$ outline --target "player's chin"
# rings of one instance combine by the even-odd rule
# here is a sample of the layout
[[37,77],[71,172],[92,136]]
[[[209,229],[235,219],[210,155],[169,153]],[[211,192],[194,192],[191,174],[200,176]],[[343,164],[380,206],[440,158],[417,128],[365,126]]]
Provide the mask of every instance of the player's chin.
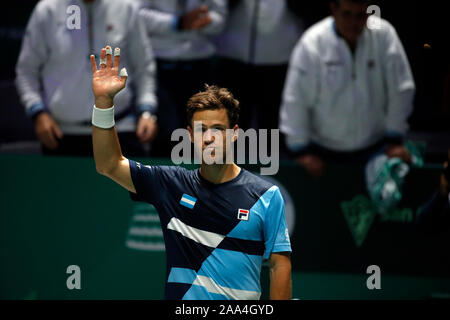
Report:
[[213,154],[209,155],[204,155],[202,159],[204,164],[212,165],[219,164],[224,164],[224,159],[220,157],[217,157]]
[[211,154],[212,155],[204,155],[202,161],[203,159],[203,163],[208,164],[215,164],[217,161],[215,155]]

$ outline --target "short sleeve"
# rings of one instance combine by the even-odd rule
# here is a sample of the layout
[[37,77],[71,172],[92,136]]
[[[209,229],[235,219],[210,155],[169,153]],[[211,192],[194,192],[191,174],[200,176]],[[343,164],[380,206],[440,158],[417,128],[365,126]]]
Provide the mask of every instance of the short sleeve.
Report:
[[130,172],[133,183],[137,193],[130,192],[131,199],[135,201],[140,201],[147,202],[153,204],[160,199],[164,189],[164,173],[163,175],[164,167],[162,166],[152,166],[144,165],[138,162],[132,161],[134,160],[129,160]]
[[292,252],[285,215],[285,207],[283,198],[278,187],[274,186],[274,192],[267,209],[264,221],[264,234],[265,248],[264,259],[268,259],[271,253],[282,252]]

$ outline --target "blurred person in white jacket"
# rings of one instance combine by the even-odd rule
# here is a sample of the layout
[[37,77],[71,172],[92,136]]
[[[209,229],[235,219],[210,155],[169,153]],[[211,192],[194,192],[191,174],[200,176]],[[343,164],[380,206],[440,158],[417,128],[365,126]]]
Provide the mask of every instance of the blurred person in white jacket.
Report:
[[185,106],[188,99],[194,94],[204,89],[204,84],[212,82],[212,59],[216,51],[214,43],[211,41],[211,37],[220,33],[223,29],[227,12],[226,0],[141,0],[142,4],[141,16],[145,22],[146,29],[151,38],[157,64],[157,81],[158,85],[157,92],[160,109],[158,116],[160,130],[151,154],[160,157],[169,157],[174,143],[171,142],[171,134],[176,128],[186,128],[186,117]]
[[330,3],[332,15],[320,21],[307,30],[297,44],[292,54],[283,94],[283,100],[280,112],[280,129],[286,136],[286,143],[298,162],[312,175],[320,176],[324,171],[326,161],[364,164],[375,152],[386,152],[390,157],[397,156],[406,160],[411,158],[401,141],[408,128],[407,120],[412,110],[415,86],[409,63],[400,40],[393,26],[387,21],[375,16],[368,16],[367,11],[370,0],[337,0]]
[[298,0],[229,0],[229,11],[224,32],[215,40],[219,59],[218,75],[220,79],[220,85],[229,88],[235,95],[240,102],[241,111],[240,118],[240,127],[244,129],[250,128],[273,129],[278,128],[278,120],[281,97],[289,59],[291,52],[303,31],[303,20],[299,12],[292,10]]
[[[125,89],[116,99],[116,126],[125,152],[134,155],[146,155],[142,144],[154,138],[157,128],[156,119],[153,115],[158,107],[155,92],[155,64],[149,39],[146,34],[139,13],[139,3],[134,0],[41,0],[34,9],[27,26],[16,68],[16,86],[27,113],[33,120],[37,137],[41,141],[43,154],[66,155],[92,155],[91,133],[92,97],[89,54],[97,52],[106,45],[123,48],[121,60],[128,70],[133,90]],[[80,10],[77,18],[76,12],[71,5]],[[78,17],[79,27],[74,23]]]

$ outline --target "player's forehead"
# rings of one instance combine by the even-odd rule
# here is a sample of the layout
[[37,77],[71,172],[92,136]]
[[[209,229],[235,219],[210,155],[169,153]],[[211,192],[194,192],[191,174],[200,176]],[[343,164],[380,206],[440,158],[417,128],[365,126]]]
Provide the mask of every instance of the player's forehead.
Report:
[[227,112],[225,108],[219,108],[221,109],[204,110],[200,110],[194,113],[192,118],[192,122],[195,128],[197,126],[208,127],[213,127],[218,126],[229,127],[229,120]]

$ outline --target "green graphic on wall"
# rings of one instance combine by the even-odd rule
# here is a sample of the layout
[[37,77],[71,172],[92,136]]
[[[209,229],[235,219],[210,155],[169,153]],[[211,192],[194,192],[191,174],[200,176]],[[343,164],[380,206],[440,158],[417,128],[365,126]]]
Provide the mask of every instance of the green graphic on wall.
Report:
[[393,208],[382,214],[378,214],[376,207],[368,197],[364,195],[357,195],[352,200],[341,203],[341,208],[356,245],[357,247],[361,247],[373,223],[376,216],[380,216],[380,222],[412,223],[414,218],[413,210],[409,208]]
[[369,230],[373,222],[376,215],[371,202],[367,196],[361,195],[356,195],[351,201],[341,202],[341,208],[350,230],[357,247],[360,247],[364,241]]
[[158,252],[165,251],[165,246],[162,231],[158,214],[155,207],[147,203],[141,203],[139,202],[134,204],[133,213],[128,231],[126,242],[126,247],[136,250],[143,251],[154,251]]

